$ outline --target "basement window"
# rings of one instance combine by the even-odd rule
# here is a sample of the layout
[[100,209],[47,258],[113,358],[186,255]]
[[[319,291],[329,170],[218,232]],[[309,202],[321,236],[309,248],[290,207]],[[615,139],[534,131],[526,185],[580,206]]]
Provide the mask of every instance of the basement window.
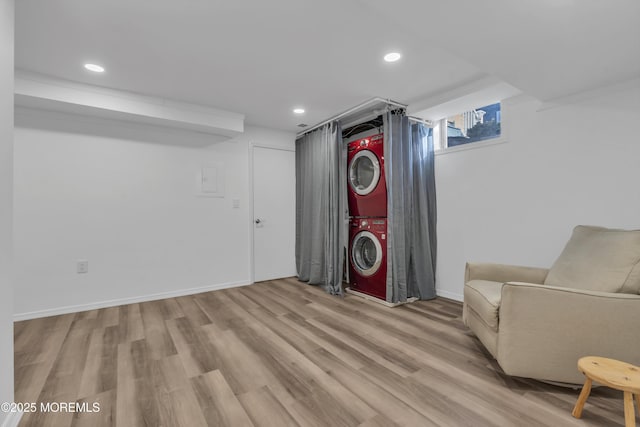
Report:
[[437,121],[433,130],[434,136],[435,150],[440,150],[485,141],[495,140],[501,136],[501,106],[499,102],[472,109],[453,115],[441,120]]

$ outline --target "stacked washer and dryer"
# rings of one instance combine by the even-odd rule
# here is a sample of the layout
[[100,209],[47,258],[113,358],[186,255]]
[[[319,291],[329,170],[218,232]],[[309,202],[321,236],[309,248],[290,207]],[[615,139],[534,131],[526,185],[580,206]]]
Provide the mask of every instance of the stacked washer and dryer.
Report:
[[358,138],[348,142],[348,187],[349,227],[349,248],[350,286],[351,290],[366,294],[386,301],[387,285],[387,191],[384,164],[384,133],[378,133],[373,135]]

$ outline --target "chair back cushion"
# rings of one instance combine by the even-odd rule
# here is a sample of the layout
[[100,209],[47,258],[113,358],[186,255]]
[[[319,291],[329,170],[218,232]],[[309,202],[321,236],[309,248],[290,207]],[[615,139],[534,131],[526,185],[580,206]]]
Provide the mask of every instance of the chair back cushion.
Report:
[[549,285],[606,292],[640,293],[640,230],[622,230],[580,225],[574,228],[573,234],[560,255],[551,268],[545,280],[545,285]]

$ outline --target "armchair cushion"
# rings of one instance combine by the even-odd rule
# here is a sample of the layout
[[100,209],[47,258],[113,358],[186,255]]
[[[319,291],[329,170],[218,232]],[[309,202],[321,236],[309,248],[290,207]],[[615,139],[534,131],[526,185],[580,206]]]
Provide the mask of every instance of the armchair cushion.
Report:
[[504,284],[502,291],[497,357],[500,365],[507,374],[565,383],[581,384],[585,377],[576,369],[577,359],[587,355],[596,355],[622,360],[632,364],[640,364],[640,342],[636,325],[640,324],[640,296],[621,293],[610,293],[522,283],[509,282]]
[[484,280],[472,280],[466,283],[464,290],[464,301],[479,319],[490,329],[497,332],[498,328],[498,314],[500,305],[503,282],[499,282]]
[[640,293],[640,230],[620,230],[589,226],[576,226],[573,231],[571,238],[558,258],[551,268],[544,282],[545,285],[557,286],[594,291],[609,292]]

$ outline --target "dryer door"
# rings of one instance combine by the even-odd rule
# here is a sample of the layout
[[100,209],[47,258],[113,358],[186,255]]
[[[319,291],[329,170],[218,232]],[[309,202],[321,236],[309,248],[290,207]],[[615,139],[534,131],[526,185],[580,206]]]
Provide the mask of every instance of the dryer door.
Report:
[[380,269],[382,258],[382,247],[380,242],[374,234],[368,231],[362,231],[355,235],[352,242],[351,255],[352,264],[355,270],[362,276],[367,277],[376,273]]
[[352,190],[359,195],[366,195],[372,192],[378,184],[381,172],[380,167],[380,163],[377,156],[371,150],[361,150],[353,157],[349,165],[349,183]]

